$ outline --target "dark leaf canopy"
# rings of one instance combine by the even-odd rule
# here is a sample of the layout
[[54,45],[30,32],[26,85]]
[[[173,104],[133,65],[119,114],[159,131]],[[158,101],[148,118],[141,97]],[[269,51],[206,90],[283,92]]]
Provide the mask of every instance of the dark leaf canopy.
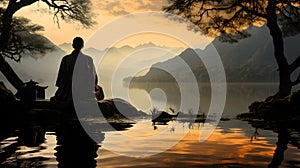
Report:
[[[43,26],[31,23],[32,22],[28,19],[23,17],[13,17],[11,28],[10,39],[8,39],[8,46],[2,51],[2,55],[6,57],[10,58],[16,61],[20,61],[21,55],[25,53],[29,54],[37,54],[42,55],[47,51],[52,50],[54,46],[49,44],[44,42],[46,41],[42,41],[37,38],[37,35],[39,32],[44,30]],[[4,10],[5,9],[1,8],[0,9],[1,16],[0,19],[2,19],[2,14]],[[0,22],[0,28],[4,27],[3,26],[2,22]]]
[[[179,15],[189,20],[201,29],[202,32],[212,37],[220,36],[221,41],[236,42],[240,39],[245,38],[249,36],[245,29],[252,25],[261,25],[266,22],[267,12],[266,10],[268,1],[264,0],[170,0],[170,6],[166,7],[165,10],[174,14]],[[278,15],[278,22],[281,26],[283,34],[286,36],[294,35],[298,33],[300,29],[300,19],[299,15],[300,11],[300,0],[276,0],[276,11]]]

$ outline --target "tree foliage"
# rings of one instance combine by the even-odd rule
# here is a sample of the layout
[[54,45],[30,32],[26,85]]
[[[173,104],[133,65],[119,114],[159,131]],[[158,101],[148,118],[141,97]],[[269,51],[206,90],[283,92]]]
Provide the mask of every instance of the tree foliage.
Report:
[[33,24],[28,18],[22,17],[14,17],[13,14],[17,11],[24,7],[32,4],[36,2],[42,2],[46,4],[53,13],[54,19],[59,26],[59,21],[63,20],[67,22],[77,22],[81,23],[85,27],[91,27],[95,22],[91,19],[93,15],[91,11],[91,2],[88,0],[19,0],[21,1],[13,0],[1,0],[0,3],[2,7],[0,9],[0,17],[1,21],[0,24],[1,34],[0,38],[1,44],[0,51],[3,56],[14,60],[15,61],[19,62],[23,54],[30,55],[42,55],[49,51],[53,50],[54,46],[48,43],[45,43],[44,39],[39,36],[36,36],[39,32],[44,30],[43,26],[37,24]]
[[[38,36],[33,36],[39,32],[44,30],[45,29],[41,26],[36,24],[32,24],[29,19],[22,17],[14,17],[12,22],[11,31],[11,36],[8,42],[7,47],[2,50],[2,54],[3,56],[14,60],[15,61],[19,62],[21,58],[21,55],[26,53],[27,54],[31,53],[32,54],[43,54],[48,50],[50,50],[54,47],[47,44],[40,38],[35,38]],[[0,13],[3,14],[4,10],[3,8],[0,8]],[[3,26],[2,22],[0,22],[0,28],[4,27]],[[0,17],[1,21],[3,17]]]
[[[239,40],[250,36],[250,34],[244,30],[252,25],[261,25],[265,23],[267,19],[267,11],[268,1],[262,0],[170,0],[171,5],[165,8],[166,11],[179,15],[189,20],[196,25],[206,34],[212,37],[217,37],[226,42],[236,42]],[[276,12],[278,15],[278,23],[281,25],[282,31],[285,36],[289,36],[297,34],[300,30],[300,16],[299,18],[300,10],[300,0],[276,0]]]
[[94,24],[95,23],[92,19],[94,15],[91,8],[92,5],[90,0],[40,0],[45,3],[49,6],[49,9],[54,11],[54,18],[59,25],[59,20],[61,19],[67,22],[77,22],[81,23],[84,27],[88,28]]

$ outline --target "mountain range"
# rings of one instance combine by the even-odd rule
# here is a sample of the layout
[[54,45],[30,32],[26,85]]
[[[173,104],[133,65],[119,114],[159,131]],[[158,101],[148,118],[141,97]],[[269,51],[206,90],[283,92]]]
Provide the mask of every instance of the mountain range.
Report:
[[[128,46],[118,47],[113,47],[101,50],[93,48],[87,48],[82,51],[93,57],[96,67],[98,67],[97,72],[101,82],[111,81],[113,75],[116,70],[121,73],[139,67],[149,67],[144,70],[144,73],[134,77],[121,76],[125,81],[142,82],[169,82],[178,79],[183,81],[188,80],[187,77],[190,72],[182,64],[182,60],[186,63],[196,77],[198,81],[203,82],[209,81],[209,77],[206,68],[202,62],[201,58],[210,54],[208,48],[215,47],[219,54],[224,66],[226,77],[228,82],[278,82],[278,76],[277,65],[274,58],[272,40],[269,35],[268,29],[264,26],[262,27],[252,27],[248,29],[252,35],[250,38],[241,40],[237,43],[222,43],[217,38],[203,50],[199,49],[188,49],[172,47],[158,46],[150,42],[134,47]],[[56,80],[58,70],[62,57],[71,51],[71,43],[65,43],[57,46],[46,38],[41,36],[40,39],[50,45],[54,46],[54,50],[43,55],[24,55],[20,63],[7,59],[7,60],[23,81],[35,80],[42,85],[48,85],[46,96],[51,97],[56,89],[54,85]],[[285,52],[290,62],[296,58],[300,52],[300,47],[298,47],[300,39],[300,35],[292,37],[285,38]],[[0,80],[4,81],[7,86],[14,91],[12,87],[6,80],[4,76],[0,72]],[[164,71],[160,69],[167,69],[169,72]]]
[[[179,60],[183,60],[188,66],[199,82],[209,82],[209,77],[206,68],[202,62],[202,58],[211,54],[211,48],[214,47],[219,54],[225,70],[227,82],[277,82],[279,77],[277,69],[277,65],[275,61],[273,44],[267,26],[257,27],[254,26],[247,29],[251,33],[251,37],[241,40],[237,43],[223,43],[217,37],[204,49],[187,49],[177,56],[166,61],[154,64],[146,74],[142,76],[129,77],[124,79],[125,83],[130,81],[135,82],[172,82],[176,80],[185,81],[189,81],[188,77],[190,72],[184,64]],[[285,46],[285,54],[289,62],[293,61],[299,56],[300,50],[298,46],[300,41],[300,35],[284,38]]]
[[[98,67],[97,72],[100,78],[100,82],[110,81],[113,74],[118,67],[123,61],[125,66],[120,67],[125,70],[135,66],[135,64],[146,65],[151,66],[153,62],[157,62],[163,60],[167,60],[181,53],[185,48],[158,46],[150,42],[151,43],[142,44],[135,47],[128,46],[107,48],[102,50],[97,49],[93,48],[86,48],[82,52],[90,56],[94,59],[95,66]],[[72,47],[71,43],[64,43],[57,46],[48,39],[40,35],[41,42],[45,43],[50,46],[53,46],[53,50],[48,52],[43,55],[23,55],[20,63],[12,60],[8,59],[7,60],[12,67],[23,81],[27,81],[32,80],[39,82],[39,84],[45,86],[49,86],[46,92],[46,97],[51,97],[54,93],[56,89],[55,84],[56,79],[58,71],[62,57],[66,55],[72,51]],[[14,88],[9,84],[1,72],[0,74],[0,80],[3,81],[8,88],[15,92]],[[160,50],[165,51],[172,51],[174,54],[166,54]],[[132,55],[135,58],[131,58]]]

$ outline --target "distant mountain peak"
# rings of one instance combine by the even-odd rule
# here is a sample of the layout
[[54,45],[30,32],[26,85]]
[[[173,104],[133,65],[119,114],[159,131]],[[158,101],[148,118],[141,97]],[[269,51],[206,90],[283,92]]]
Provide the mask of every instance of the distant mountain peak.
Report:
[[159,47],[161,46],[157,45],[152,42],[148,42],[148,43],[141,44],[136,47],[137,48],[141,48],[154,47]]
[[125,45],[119,48],[120,49],[133,49],[133,47],[129,45]]
[[71,52],[73,50],[72,43],[68,43],[67,42],[60,44],[57,46],[66,52]]

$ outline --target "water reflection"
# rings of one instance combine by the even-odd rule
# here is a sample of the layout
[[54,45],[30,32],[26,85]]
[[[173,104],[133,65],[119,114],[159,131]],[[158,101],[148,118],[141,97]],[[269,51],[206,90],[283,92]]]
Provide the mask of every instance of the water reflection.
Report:
[[[135,133],[140,133],[140,136],[151,135],[163,130],[168,129],[164,138],[154,143],[149,144],[145,141],[139,147],[131,145],[135,143],[129,142],[124,143],[114,135],[109,135],[108,140],[114,139],[115,142],[111,141],[105,142],[114,145],[123,150],[128,150],[141,153],[145,152],[154,151],[158,148],[163,148],[164,144],[174,140],[175,137],[181,133],[183,129],[188,127],[190,131],[181,141],[171,148],[161,153],[155,155],[139,158],[132,158],[111,153],[103,148],[101,151],[104,155],[97,160],[104,166],[137,167],[135,166],[151,167],[159,162],[160,167],[245,167],[276,167],[280,165],[284,167],[292,167],[299,166],[299,161],[300,152],[298,151],[300,138],[296,138],[295,134],[300,137],[300,133],[286,129],[274,130],[269,128],[253,127],[246,122],[234,120],[228,121],[221,121],[218,127],[209,139],[202,143],[198,141],[203,123],[195,123],[193,124],[182,122],[176,125],[171,121],[165,125],[156,124],[150,127],[150,123],[148,125],[141,125],[127,131]],[[156,128],[153,131],[153,126]]]
[[[106,131],[112,131],[100,126],[99,123],[94,123],[90,122],[93,128],[97,128],[97,143],[87,134],[78,120],[69,120],[71,121],[51,124],[44,124],[22,123],[17,129],[9,133],[5,131],[0,131],[2,138],[0,142],[0,167],[45,167],[49,166],[68,167],[81,167],[90,168],[97,167],[97,161],[94,159],[98,157],[97,151],[99,150],[100,144],[105,139],[104,133],[100,130],[102,129]],[[116,123],[116,122],[111,125],[119,130],[125,130],[130,127],[132,127],[132,123]]]
[[284,159],[284,153],[285,151],[288,147],[289,137],[290,137],[287,129],[285,128],[280,128],[278,131],[278,140],[276,144],[276,148],[274,152],[272,161],[271,162],[268,166],[268,167],[272,168],[280,166],[282,162]]
[[44,143],[45,139],[45,133],[46,133],[44,129],[40,128],[21,128],[18,134],[18,142],[23,145],[29,147],[37,147],[41,144]]
[[[120,166],[129,167],[152,167],[157,164],[161,167],[244,167],[296,167],[300,165],[299,159],[300,155],[298,149],[300,146],[300,132],[298,128],[291,128],[281,123],[277,128],[268,126],[261,123],[251,123],[250,125],[246,122],[234,120],[228,121],[221,121],[218,127],[207,141],[200,144],[198,140],[203,123],[178,122],[178,124],[173,123],[177,121],[170,121],[165,125],[161,125],[157,123],[153,126],[151,121],[142,124],[138,123],[127,129],[122,129],[127,135],[138,136],[150,136],[167,129],[163,138],[149,145],[147,141],[137,144],[117,138],[118,131],[112,131],[106,130],[104,135],[100,130],[99,139],[105,146],[112,145],[117,146],[118,149],[127,151],[144,153],[154,151],[164,147],[164,145],[172,141],[181,134],[183,129],[188,129],[190,130],[182,140],[169,149],[161,153],[151,156],[138,158],[134,158],[118,155],[110,152],[93,141],[84,131],[78,122],[61,123],[59,126],[51,128],[38,126],[24,127],[18,131],[9,135],[7,139],[1,141],[0,156],[1,167],[44,167],[48,166],[69,167],[96,167],[105,166],[116,167]],[[50,135],[54,139],[49,140]],[[54,131],[50,134],[49,131]]]
[[[47,161],[47,158],[40,156],[35,155],[35,153],[39,153],[38,152],[46,149],[46,147],[40,144],[44,143],[45,137],[45,132],[44,130],[40,128],[28,127],[23,127],[25,128],[21,128],[18,132],[12,133],[9,135],[13,137],[7,139],[3,142],[1,144],[0,160],[3,167],[43,167],[43,161]],[[4,147],[1,146],[5,143]]]
[[290,158],[285,156],[289,156],[288,151],[289,153],[289,149],[294,149],[299,150],[300,148],[300,131],[299,126],[295,125],[293,124],[295,123],[289,123],[285,121],[277,122],[273,122],[267,123],[259,121],[253,121],[251,122],[250,122],[252,126],[256,127],[256,131],[259,127],[261,129],[266,129],[271,130],[277,133],[277,138],[276,147],[274,151],[272,159],[269,164],[268,167],[273,168],[282,166],[285,167],[296,167],[300,166],[299,154],[298,150],[297,153],[298,157],[294,158],[292,157]]
[[[167,125],[156,125],[157,130],[153,130],[153,127],[142,125],[135,127],[129,132],[140,133],[140,136],[146,135],[149,136],[150,132],[156,133],[160,130],[168,129],[164,138],[158,140],[150,144],[146,140],[143,144],[132,146],[133,142],[123,142],[117,139],[117,135],[109,135],[108,139],[114,139],[118,142],[117,146],[122,150],[129,150],[142,153],[156,150],[159,148],[163,148],[167,143],[172,141],[181,133],[183,129],[190,127],[191,129],[185,137],[171,148],[161,153],[150,156],[138,158],[132,158],[111,153],[103,149],[100,152],[105,154],[98,159],[102,166],[137,167],[152,167],[155,165],[159,164],[159,167],[232,167],[266,167],[271,160],[274,149],[274,144],[268,142],[269,138],[261,138],[261,141],[250,143],[250,135],[254,132],[253,128],[244,122],[233,120],[231,121],[221,122],[220,125],[210,138],[203,143],[199,143],[199,136],[201,133],[200,128],[201,130],[202,123],[196,123],[190,126],[190,123],[180,123],[167,128]],[[112,144],[115,142],[109,141],[108,143]],[[267,133],[264,130],[260,133]],[[267,131],[270,135],[272,131]],[[272,133],[272,137],[277,134]],[[172,125],[172,122],[167,124]]]
[[[99,146],[94,140],[89,137],[82,127],[79,122],[74,122],[65,124],[56,132],[57,138],[57,144],[58,146],[54,149],[58,152],[54,153],[57,158],[58,163],[58,167],[67,167],[65,168],[74,167],[81,167],[92,168],[97,166],[95,158],[97,157],[97,151]],[[100,141],[104,140],[104,133],[97,133]]]

